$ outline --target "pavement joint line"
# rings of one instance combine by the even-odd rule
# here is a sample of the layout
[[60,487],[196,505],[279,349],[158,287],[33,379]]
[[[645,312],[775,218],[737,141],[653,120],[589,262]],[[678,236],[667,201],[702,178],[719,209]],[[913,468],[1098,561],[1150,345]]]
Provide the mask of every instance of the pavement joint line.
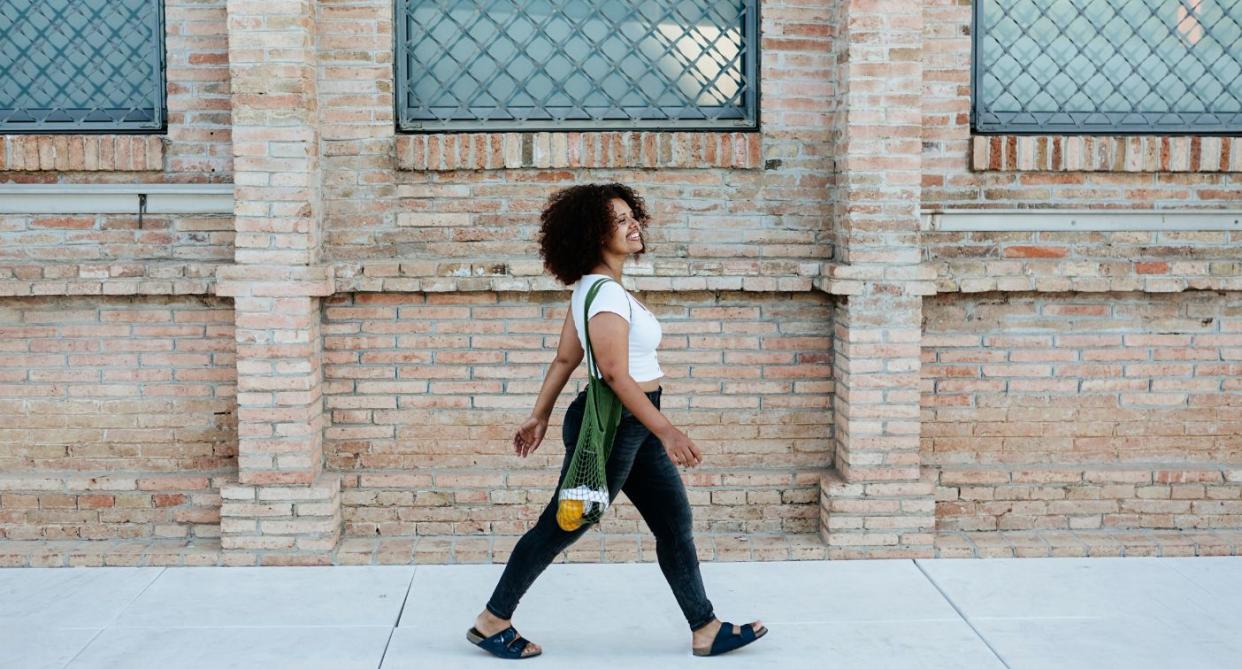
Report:
[[[185,630],[204,629],[208,630],[225,629],[287,630],[308,629],[364,629],[385,628],[392,627],[387,625],[335,623],[308,623],[304,624],[249,624],[231,625],[227,624],[191,625],[162,624],[158,625],[108,625],[107,628],[132,630],[150,629],[161,630],[166,629]],[[96,629],[93,627],[59,627],[56,629]]]
[[399,624],[403,614],[405,606],[409,599],[412,586],[413,580],[417,571],[417,566],[413,567],[407,587],[407,590],[404,597],[396,620],[390,629],[390,633],[386,641],[377,669],[382,668],[386,654],[396,629],[399,628]]
[[127,603],[119,609],[116,615],[105,627],[109,627],[114,625],[121,614],[135,602],[167,572],[168,566],[159,567],[159,572],[144,586],[145,587]]
[[67,667],[71,666],[108,628],[108,626],[104,626],[99,628],[91,638],[64,666]]
[[928,618],[904,618],[900,619],[880,618],[840,619],[812,620],[785,621],[774,620],[769,624],[784,626],[815,625],[843,625],[866,624],[884,625],[885,624],[896,625],[912,623],[941,622],[957,620],[956,617],[932,617]]
[[912,560],[917,568],[924,576],[927,580],[941,595],[945,600],[976,635],[980,640],[1006,669],[1010,669],[1009,665],[1000,654],[989,642],[975,626],[968,617],[957,605],[930,575],[923,567],[920,560],[916,558]]
[[[1176,574],[1196,588],[1209,595],[1216,594],[1210,588],[1202,584],[1185,572],[1178,568],[1178,562],[1171,562],[1168,567]],[[1207,610],[1202,607],[1198,607],[1203,611],[1207,614]],[[1159,558],[1173,560],[1177,558]]]
[[64,666],[67,667],[73,664],[106,630],[115,626],[116,619],[120,616],[122,612],[130,606],[136,601],[167,571],[168,567],[164,566],[159,568],[160,570],[132,599],[119,609],[116,615],[113,619],[102,625],[91,638]]

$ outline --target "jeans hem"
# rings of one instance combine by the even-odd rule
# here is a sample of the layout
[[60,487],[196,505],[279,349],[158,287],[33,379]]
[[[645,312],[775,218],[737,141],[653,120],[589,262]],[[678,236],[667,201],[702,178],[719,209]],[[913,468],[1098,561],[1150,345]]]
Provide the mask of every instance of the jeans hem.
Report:
[[490,601],[484,606],[491,614],[502,620],[507,620],[511,618],[511,616],[505,616],[495,610]]
[[696,631],[706,626],[712,622],[716,618],[713,612],[706,618],[704,622],[697,624],[691,624],[690,627],[692,632]]

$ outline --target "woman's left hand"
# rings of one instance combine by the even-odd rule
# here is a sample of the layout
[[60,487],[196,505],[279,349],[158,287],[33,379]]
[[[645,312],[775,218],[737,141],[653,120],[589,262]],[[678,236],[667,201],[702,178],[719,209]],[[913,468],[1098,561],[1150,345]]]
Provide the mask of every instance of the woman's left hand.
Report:
[[548,426],[548,421],[535,416],[531,416],[522,423],[514,437],[514,450],[520,457],[525,457],[536,450],[542,441]]

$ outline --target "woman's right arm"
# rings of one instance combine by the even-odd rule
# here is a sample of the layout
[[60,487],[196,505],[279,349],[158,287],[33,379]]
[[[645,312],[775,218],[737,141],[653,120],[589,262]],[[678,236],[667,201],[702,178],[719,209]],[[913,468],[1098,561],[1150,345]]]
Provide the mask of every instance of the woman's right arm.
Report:
[[556,355],[549,367],[531,415],[519,427],[514,435],[513,444],[515,452],[524,458],[537,449],[543,440],[554,404],[567,382],[582,360],[583,350],[578,341],[572,318],[567,312]]

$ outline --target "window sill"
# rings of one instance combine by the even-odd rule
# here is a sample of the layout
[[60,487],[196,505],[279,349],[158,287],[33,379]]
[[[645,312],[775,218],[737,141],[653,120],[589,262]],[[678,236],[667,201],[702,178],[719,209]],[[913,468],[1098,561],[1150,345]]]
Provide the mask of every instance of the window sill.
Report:
[[972,171],[1028,171],[1051,172],[1086,171],[1095,172],[1184,172],[1199,173],[1222,172],[1242,172],[1242,138],[1226,136],[1096,135],[972,135],[970,166]]
[[1071,209],[1039,208],[1017,209],[988,208],[922,209],[920,229],[925,232],[1010,232],[1021,231],[1044,232],[1098,231],[1115,232],[1153,231],[1242,231],[1242,210],[1226,209]]
[[164,137],[159,135],[121,135],[59,134],[37,135],[11,134],[0,136],[0,171],[164,171]]
[[484,170],[537,168],[580,168],[603,167],[638,168],[707,168],[762,169],[761,134],[750,132],[671,132],[626,131],[622,132],[578,132],[399,134],[396,139],[397,170],[412,171]]
[[0,184],[0,214],[93,214],[128,213],[137,215],[142,206],[142,196],[146,196],[145,214],[232,214],[234,210],[234,186],[230,184]]

